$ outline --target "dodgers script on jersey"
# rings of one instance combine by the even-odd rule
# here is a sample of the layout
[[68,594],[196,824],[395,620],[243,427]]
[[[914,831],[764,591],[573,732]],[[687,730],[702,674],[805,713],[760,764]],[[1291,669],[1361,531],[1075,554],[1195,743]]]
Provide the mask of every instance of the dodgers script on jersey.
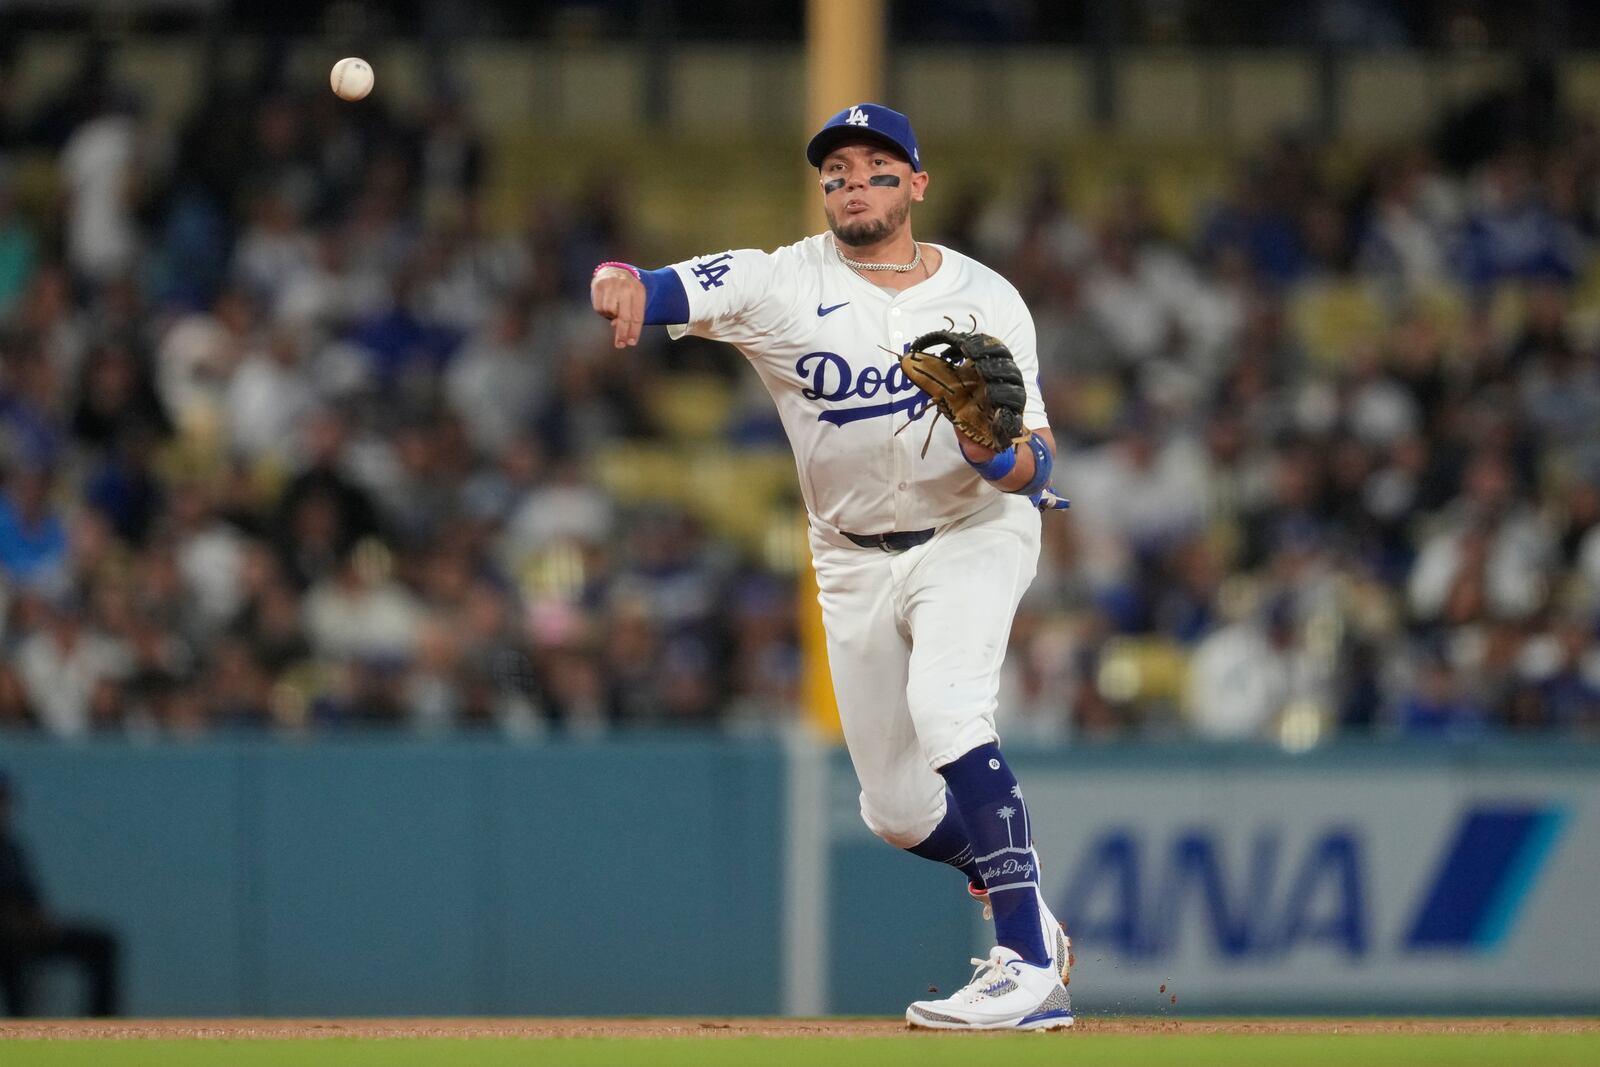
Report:
[[796,458],[804,502],[813,519],[836,530],[867,534],[938,527],[974,513],[994,501],[995,491],[964,461],[954,434],[943,425],[933,434],[925,458],[921,454],[934,413],[922,392],[903,375],[897,359],[918,335],[951,325],[991,333],[1009,346],[1029,389],[1023,423],[1034,430],[1048,426],[1039,389],[1035,328],[1023,300],[1009,282],[977,261],[939,245],[943,263],[931,277],[901,292],[871,284],[839,260],[830,234],[820,234],[774,251],[735,250],[674,264],[688,296],[690,321],[669,331],[674,338],[689,334],[734,344],[752,363],[774,399]]

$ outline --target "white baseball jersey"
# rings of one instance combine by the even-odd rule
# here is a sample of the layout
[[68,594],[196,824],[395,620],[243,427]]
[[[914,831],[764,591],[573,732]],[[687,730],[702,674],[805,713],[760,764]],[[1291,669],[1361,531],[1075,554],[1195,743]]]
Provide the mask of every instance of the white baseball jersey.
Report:
[[795,455],[805,505],[815,520],[838,531],[873,534],[941,527],[992,504],[996,491],[965,463],[953,433],[943,426],[934,431],[925,458],[921,454],[933,414],[924,394],[902,373],[897,359],[917,336],[936,329],[978,330],[997,336],[1011,351],[1028,386],[1024,425],[1036,430],[1048,426],[1039,388],[1035,328],[1024,302],[1010,283],[977,261],[939,245],[943,263],[932,276],[901,292],[873,285],[839,260],[830,234],[820,234],[774,251],[735,250],[674,264],[688,297],[689,323],[669,329],[673,338],[691,334],[734,344],[752,362],[774,399]]

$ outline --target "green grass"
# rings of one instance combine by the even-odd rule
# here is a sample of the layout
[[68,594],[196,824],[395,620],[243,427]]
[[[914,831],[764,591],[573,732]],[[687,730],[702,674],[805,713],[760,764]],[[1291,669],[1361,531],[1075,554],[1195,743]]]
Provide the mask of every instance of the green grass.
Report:
[[886,1038],[528,1039],[413,1039],[28,1041],[0,1042],[0,1062],[9,1067],[481,1067],[656,1067],[968,1067],[980,1061],[1014,1067],[1079,1064],[1095,1067],[1206,1067],[1445,1067],[1589,1067],[1600,1062],[1600,1034],[1469,1034],[1098,1035],[1066,1033],[1017,1035],[942,1035]]

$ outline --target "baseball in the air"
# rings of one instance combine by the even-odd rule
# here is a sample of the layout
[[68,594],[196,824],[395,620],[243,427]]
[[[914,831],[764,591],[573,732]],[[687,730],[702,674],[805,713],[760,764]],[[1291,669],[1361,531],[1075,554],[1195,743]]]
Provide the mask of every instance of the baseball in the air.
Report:
[[367,96],[374,86],[375,78],[372,68],[365,60],[357,57],[349,57],[340,60],[333,66],[330,76],[330,83],[334,94],[347,101],[358,101]]

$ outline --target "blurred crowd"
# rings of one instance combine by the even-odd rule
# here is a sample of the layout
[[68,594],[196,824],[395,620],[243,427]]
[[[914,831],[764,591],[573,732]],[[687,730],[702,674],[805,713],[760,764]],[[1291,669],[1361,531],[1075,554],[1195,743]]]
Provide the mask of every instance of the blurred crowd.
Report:
[[1434,138],[1363,159],[1341,183],[1329,179],[1335,153],[1302,138],[1284,136],[1238,167],[1230,188],[1180,235],[1163,233],[1145,190],[1132,181],[1087,220],[1064,209],[1055,176],[1045,172],[1020,208],[995,210],[975,201],[954,227],[961,240],[1003,263],[1037,315],[1046,399],[1062,449],[1057,476],[1074,501],[1071,524],[1047,523],[1047,559],[1018,626],[1009,682],[1012,731],[1041,737],[1195,734],[1215,738],[1270,738],[1300,748],[1338,732],[1452,738],[1541,731],[1593,736],[1600,727],[1600,450],[1600,136],[1593,122],[1563,113],[1551,79],[1539,72],[1443,117]]
[[73,737],[104,731],[184,735],[216,730],[335,730],[347,725],[394,724],[424,731],[479,727],[513,733],[770,718],[790,713],[798,671],[791,578],[756,567],[679,508],[625,508],[593,480],[590,461],[613,441],[655,433],[644,395],[650,370],[609,346],[609,332],[583,303],[593,263],[625,255],[620,208],[600,186],[582,204],[536,195],[523,228],[489,233],[481,210],[489,153],[447,85],[415,119],[270,85],[231,95],[220,88],[180,130],[156,131],[93,57],[59,96],[0,125],[0,643],[0,724]]
[[[25,115],[0,98],[0,726],[59,735],[330,731],[368,725],[528,734],[630,726],[764,724],[795,716],[801,675],[794,571],[737,544],[688,508],[621,498],[596,473],[595,456],[615,444],[664,440],[650,385],[679,359],[662,339],[619,353],[586,303],[588,273],[599,260],[633,258],[626,196],[600,181],[575,199],[533,189],[518,227],[489,226],[484,205],[494,154],[447,85],[414,117],[270,84],[237,94],[219,86],[179,129],[158,130],[94,59]],[[930,210],[917,233],[975,254],[1011,277],[1033,309],[1067,515],[1046,517],[1046,556],[1014,630],[1000,714],[1007,739],[1204,736],[1309,745],[1338,732],[1469,738],[1510,731],[1591,732],[1600,721],[1600,293],[1592,263],[1600,229],[1600,134],[1524,90],[1448,117],[1434,142],[1370,156],[1335,179],[1332,149],[1286,136],[1241,163],[1226,194],[1177,226],[1159,221],[1146,188],[1130,179],[1093,211],[1073,211],[1060,176],[1043,167],[1025,191],[985,189]],[[769,414],[742,422],[728,443],[771,439]]]

